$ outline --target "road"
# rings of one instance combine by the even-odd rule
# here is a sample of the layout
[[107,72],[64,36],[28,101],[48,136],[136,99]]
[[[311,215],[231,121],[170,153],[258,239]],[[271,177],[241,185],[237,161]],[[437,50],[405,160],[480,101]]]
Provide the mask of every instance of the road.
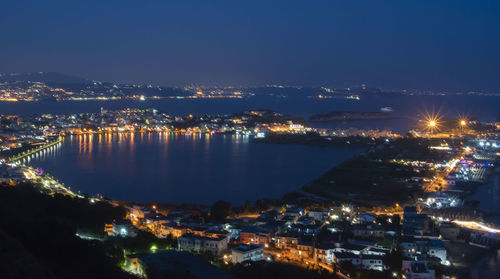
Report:
[[474,230],[477,230],[492,233],[500,233],[500,229],[493,228],[474,221],[463,221],[455,220],[452,222],[460,226]]
[[425,192],[436,192],[439,188],[440,186],[443,191],[446,188],[447,184],[445,180],[449,175],[455,168],[462,158],[463,158],[469,154],[472,153],[472,149],[467,150],[465,148],[459,155],[450,161],[449,166],[439,173],[436,176],[429,185],[427,185],[424,189]]

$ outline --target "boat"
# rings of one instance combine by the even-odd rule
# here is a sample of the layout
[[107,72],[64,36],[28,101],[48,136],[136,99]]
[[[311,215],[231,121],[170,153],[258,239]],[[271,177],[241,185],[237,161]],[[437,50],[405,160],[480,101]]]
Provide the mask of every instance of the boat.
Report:
[[383,112],[393,112],[393,108],[391,107],[382,107],[380,110]]

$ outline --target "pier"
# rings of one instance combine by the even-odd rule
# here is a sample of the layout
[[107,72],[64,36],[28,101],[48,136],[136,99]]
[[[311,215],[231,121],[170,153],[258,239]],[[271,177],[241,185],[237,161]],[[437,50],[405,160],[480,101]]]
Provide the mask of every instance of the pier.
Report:
[[62,142],[62,138],[60,135],[57,139],[57,140],[49,142],[37,147],[31,149],[26,151],[24,151],[19,154],[15,156],[13,156],[7,159],[7,162],[11,163],[20,161],[21,160],[25,158],[52,147],[57,145],[61,143]]

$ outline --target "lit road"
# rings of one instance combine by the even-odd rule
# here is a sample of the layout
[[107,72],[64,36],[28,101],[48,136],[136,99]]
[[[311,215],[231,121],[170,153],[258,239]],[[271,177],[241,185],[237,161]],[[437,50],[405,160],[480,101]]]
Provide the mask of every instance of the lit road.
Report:
[[44,187],[54,193],[58,193],[70,196],[72,197],[76,197],[83,198],[83,196],[76,194],[64,186],[56,180],[50,177],[46,176],[40,176],[35,169],[32,168],[27,166],[23,166],[22,168],[27,179],[32,182],[35,183],[40,183]]
[[463,221],[455,220],[452,222],[458,225],[469,229],[482,231],[492,233],[500,233],[500,229],[496,229],[482,224],[474,221]]
[[436,183],[444,188],[446,187],[445,179],[455,168],[460,161],[460,159],[472,152],[472,148],[471,150],[466,150],[464,149],[455,159],[451,160],[448,167],[447,167],[441,172],[437,174],[435,179],[433,179],[431,183],[424,188],[425,193],[426,192],[435,192],[434,189],[436,187]]

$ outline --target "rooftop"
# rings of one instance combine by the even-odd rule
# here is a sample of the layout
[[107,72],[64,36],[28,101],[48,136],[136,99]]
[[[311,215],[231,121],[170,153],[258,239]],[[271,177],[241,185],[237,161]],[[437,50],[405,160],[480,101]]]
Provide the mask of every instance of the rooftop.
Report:
[[232,248],[233,251],[243,252],[247,252],[260,249],[264,247],[260,245],[251,244],[249,245],[242,245]]
[[225,237],[209,237],[201,236],[189,233],[188,234],[184,234],[179,238],[184,238],[195,239],[202,240],[219,241],[225,239]]

